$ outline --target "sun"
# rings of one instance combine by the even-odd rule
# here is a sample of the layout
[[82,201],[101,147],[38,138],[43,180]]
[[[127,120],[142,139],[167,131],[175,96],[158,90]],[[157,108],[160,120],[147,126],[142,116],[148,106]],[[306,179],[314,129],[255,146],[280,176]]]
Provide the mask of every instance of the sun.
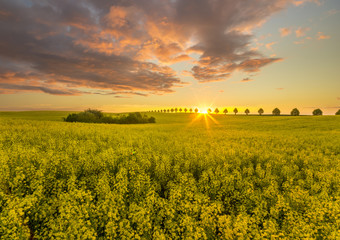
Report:
[[208,114],[207,109],[205,109],[200,112],[202,114]]

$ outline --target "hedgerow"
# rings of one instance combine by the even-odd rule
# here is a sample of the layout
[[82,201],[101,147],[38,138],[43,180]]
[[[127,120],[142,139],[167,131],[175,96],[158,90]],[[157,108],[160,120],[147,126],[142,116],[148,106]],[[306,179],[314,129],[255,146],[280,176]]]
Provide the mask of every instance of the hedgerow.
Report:
[[65,119],[64,117],[64,121],[69,122],[75,122],[96,123],[121,124],[127,124],[148,123],[155,123],[155,118],[153,117],[149,117],[138,112],[132,113],[128,113],[128,115],[123,115],[125,114],[115,117],[109,116],[105,116],[101,111],[92,109],[89,109],[82,112],[69,114]]

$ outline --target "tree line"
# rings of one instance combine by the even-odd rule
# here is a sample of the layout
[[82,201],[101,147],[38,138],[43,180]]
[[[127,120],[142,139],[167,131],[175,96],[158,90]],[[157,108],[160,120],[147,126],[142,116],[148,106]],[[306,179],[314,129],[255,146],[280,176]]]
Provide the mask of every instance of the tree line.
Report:
[[[183,113],[181,112],[188,113],[198,113],[200,109],[196,108],[195,109],[191,108],[183,108],[185,109],[179,108],[171,108],[171,109],[151,110],[150,112],[170,113]],[[300,115],[300,111],[296,108],[294,108],[290,113],[291,116],[298,116]],[[313,110],[312,114],[316,116],[319,115],[323,115],[323,111],[320,109],[317,109]],[[281,112],[279,108],[275,108],[272,112],[272,115],[277,116],[281,115]],[[263,108],[261,108],[257,111],[259,115],[262,115],[264,112]],[[248,108],[243,112],[247,115],[250,114],[250,110]],[[233,111],[235,115],[239,112],[237,108],[234,108]],[[214,113],[217,114],[221,111],[217,108],[215,108]],[[223,111],[224,115],[228,113],[228,109],[226,107]],[[212,109],[208,108],[210,109],[207,109],[207,113],[210,114],[212,113]],[[336,115],[340,115],[340,109],[334,114]]]
[[65,119],[64,117],[64,121],[69,122],[75,122],[96,123],[118,124],[129,124],[150,123],[155,123],[156,121],[157,120],[153,117],[149,117],[138,112],[132,113],[127,114],[129,115],[119,115],[116,117],[109,116],[105,116],[102,112],[102,111],[94,109],[88,109],[84,111],[79,113],[75,113],[69,114]]

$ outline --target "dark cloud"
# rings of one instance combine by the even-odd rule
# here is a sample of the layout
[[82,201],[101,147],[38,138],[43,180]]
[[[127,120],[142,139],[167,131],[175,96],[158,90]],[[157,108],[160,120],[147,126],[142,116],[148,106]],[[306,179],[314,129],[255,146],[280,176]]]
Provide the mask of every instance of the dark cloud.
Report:
[[8,84],[4,84],[0,83],[0,88],[3,89],[13,91],[19,90],[24,91],[35,91],[42,92],[55,95],[78,95],[82,92],[80,92],[76,90],[64,90],[51,88],[38,86],[24,85]]
[[242,79],[241,82],[245,82],[254,81],[254,80],[247,77],[247,78]]
[[0,4],[0,29],[1,33],[0,44],[0,92],[36,91],[60,95],[91,94],[107,94],[100,91],[108,91],[112,94],[135,95],[161,94],[173,92],[175,87],[185,85],[169,65],[180,61],[194,61],[188,54],[195,52],[199,54],[199,58],[189,73],[200,82],[220,81],[229,78],[234,71],[256,72],[266,65],[280,60],[280,58],[267,58],[260,53],[251,49],[249,45],[253,37],[250,30],[262,24],[270,16],[286,7],[292,0],[245,0],[241,1],[221,0],[89,0],[78,1],[57,0],[2,0]]

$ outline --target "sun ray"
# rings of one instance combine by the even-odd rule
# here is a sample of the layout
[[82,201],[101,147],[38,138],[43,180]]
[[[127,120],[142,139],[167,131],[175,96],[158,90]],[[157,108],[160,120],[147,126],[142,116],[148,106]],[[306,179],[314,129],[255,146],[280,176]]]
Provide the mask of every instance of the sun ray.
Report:
[[214,117],[209,114],[206,115],[216,124],[220,124],[219,123]]

